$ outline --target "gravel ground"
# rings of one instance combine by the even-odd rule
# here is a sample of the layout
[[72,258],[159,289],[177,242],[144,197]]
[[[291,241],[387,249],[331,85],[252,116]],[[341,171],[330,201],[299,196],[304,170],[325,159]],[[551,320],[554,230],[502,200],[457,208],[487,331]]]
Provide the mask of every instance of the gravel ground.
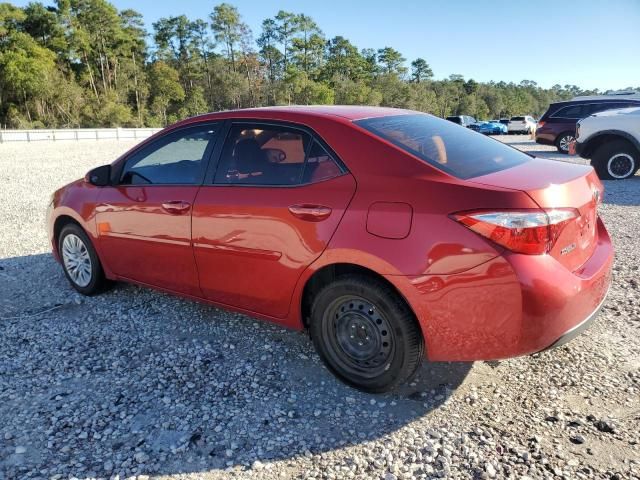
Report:
[[[133,146],[129,141],[0,144],[0,478],[206,478],[484,478],[640,478],[640,237],[640,178],[608,183],[602,214],[617,247],[613,286],[601,316],[590,330],[566,346],[547,353],[500,362],[424,364],[414,382],[389,395],[367,395],[341,385],[320,363],[307,336],[242,316],[122,283],[100,297],[84,298],[74,293],[49,253],[43,218],[51,191]],[[538,155],[565,161],[577,161],[515,135],[499,138]]]

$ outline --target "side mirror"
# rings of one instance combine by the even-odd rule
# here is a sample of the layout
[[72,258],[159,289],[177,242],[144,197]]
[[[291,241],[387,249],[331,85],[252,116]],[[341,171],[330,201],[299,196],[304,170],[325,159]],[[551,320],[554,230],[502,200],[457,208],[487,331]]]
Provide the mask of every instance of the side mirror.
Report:
[[88,172],[85,176],[85,181],[95,186],[101,187],[110,185],[111,181],[111,165],[105,165],[93,169]]

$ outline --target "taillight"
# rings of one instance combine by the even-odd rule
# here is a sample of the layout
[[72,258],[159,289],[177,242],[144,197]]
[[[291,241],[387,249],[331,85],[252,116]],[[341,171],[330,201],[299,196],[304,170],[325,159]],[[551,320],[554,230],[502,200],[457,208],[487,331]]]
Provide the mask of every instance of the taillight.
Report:
[[574,209],[554,209],[552,210],[532,210],[478,211],[455,213],[452,217],[476,233],[514,252],[526,254],[543,254],[549,252],[564,228],[569,222],[579,217],[579,213]]
[[538,121],[537,128],[542,128],[545,124],[547,122],[543,121]]

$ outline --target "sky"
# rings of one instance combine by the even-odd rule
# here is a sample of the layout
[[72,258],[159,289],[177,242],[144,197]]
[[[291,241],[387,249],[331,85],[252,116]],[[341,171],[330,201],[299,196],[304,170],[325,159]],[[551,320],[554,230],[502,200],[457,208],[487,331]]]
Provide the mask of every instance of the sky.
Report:
[[[640,0],[512,0],[400,0],[314,0],[225,0],[238,8],[243,18],[257,38],[263,20],[276,14],[280,9],[297,13],[304,13],[315,20],[328,38],[339,35],[346,37],[360,49],[390,46],[400,51],[409,62],[420,56],[431,65],[437,80],[455,73],[479,81],[512,81],[518,83],[524,79],[536,81],[540,86],[547,88],[555,84],[573,84],[585,89],[598,88],[602,90],[640,87]],[[143,14],[149,31],[158,18],[183,14],[192,19],[201,18],[207,20],[213,6],[223,1],[110,0],[119,9],[133,8]],[[25,6],[29,0],[12,0],[14,4]]]

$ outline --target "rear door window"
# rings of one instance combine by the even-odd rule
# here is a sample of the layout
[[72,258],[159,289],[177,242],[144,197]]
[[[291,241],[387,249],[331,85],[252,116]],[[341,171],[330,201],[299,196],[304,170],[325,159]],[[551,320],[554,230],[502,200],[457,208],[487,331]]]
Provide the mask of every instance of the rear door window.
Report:
[[316,140],[314,140],[309,151],[307,162],[305,166],[302,183],[313,183],[329,179],[340,175],[342,172],[332,155]]
[[318,141],[305,131],[286,126],[253,123],[234,125],[227,136],[213,183],[220,184],[290,186],[321,181],[343,174],[342,170],[333,157]]
[[382,117],[360,120],[354,123],[384,139],[433,166],[458,178],[467,179],[503,170],[530,161],[530,157],[496,140],[486,138],[468,129],[461,129],[450,123],[427,114],[414,114]]
[[551,116],[554,118],[579,119],[585,117],[584,110],[585,110],[584,105],[570,105],[560,109]]

